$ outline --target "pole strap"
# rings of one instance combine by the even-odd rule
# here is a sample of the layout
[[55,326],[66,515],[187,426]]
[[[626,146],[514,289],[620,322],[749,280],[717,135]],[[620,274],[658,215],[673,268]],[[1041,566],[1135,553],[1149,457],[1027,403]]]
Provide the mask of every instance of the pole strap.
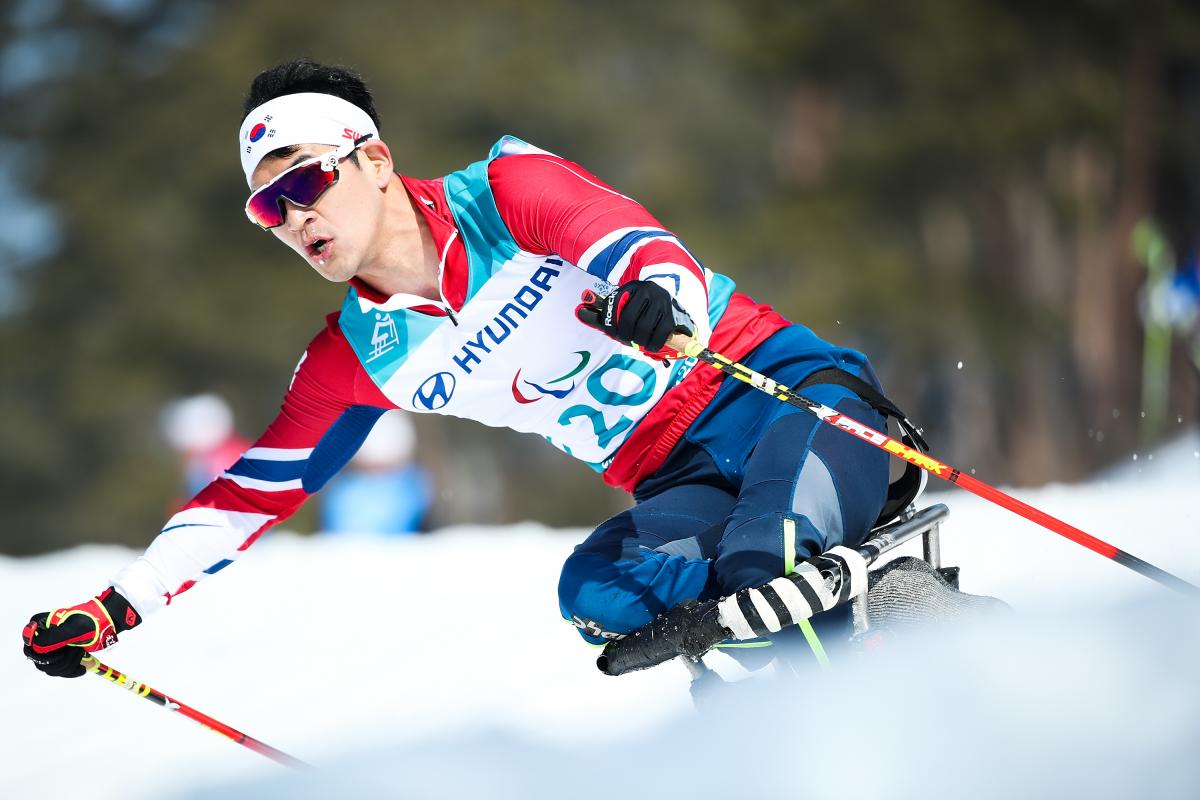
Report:
[[[901,432],[901,442],[920,452],[929,452],[929,447],[922,435],[923,431],[911,422],[906,414],[893,402],[868,382],[840,368],[830,367],[813,372],[792,390],[799,391],[810,386],[821,384],[841,386],[850,390],[877,412],[886,419],[895,419]],[[923,487],[923,471],[913,463],[907,461],[904,471],[897,479],[889,484],[887,498],[878,518],[872,527],[882,526],[894,519],[917,498]]]

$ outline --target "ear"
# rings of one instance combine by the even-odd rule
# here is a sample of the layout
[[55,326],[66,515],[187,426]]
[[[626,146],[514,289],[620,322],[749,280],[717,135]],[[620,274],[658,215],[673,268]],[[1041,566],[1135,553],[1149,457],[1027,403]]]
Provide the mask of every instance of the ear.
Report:
[[360,146],[357,151],[360,155],[363,169],[377,186],[382,190],[388,186],[394,173],[394,168],[390,150],[384,142],[372,139]]

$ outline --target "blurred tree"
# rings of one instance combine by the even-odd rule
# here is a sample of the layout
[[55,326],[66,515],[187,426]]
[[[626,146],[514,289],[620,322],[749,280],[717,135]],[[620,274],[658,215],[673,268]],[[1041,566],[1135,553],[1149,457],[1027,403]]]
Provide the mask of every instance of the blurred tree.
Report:
[[[1075,2],[1045,4],[927,0],[888,8],[844,2],[759,3],[756,10],[776,23],[745,38],[734,59],[750,65],[759,86],[770,86],[783,110],[775,214],[761,214],[763,249],[803,234],[798,252],[808,275],[836,284],[836,299],[824,314],[814,308],[806,318],[850,317],[856,339],[872,353],[897,397],[924,394],[922,413],[938,451],[954,462],[980,466],[995,478],[1027,483],[1078,477],[1134,446],[1138,411],[1139,334],[1134,299],[1139,273],[1127,247],[1134,222],[1151,206],[1153,175],[1167,155],[1158,149],[1162,120],[1175,118],[1195,100],[1195,92],[1164,95],[1163,64],[1195,63],[1198,16],[1190,4]],[[796,224],[803,218],[822,220],[820,225]]]
[[[244,88],[259,69],[301,55],[356,67],[371,81],[399,169],[418,176],[436,176],[480,158],[501,133],[512,133],[582,164],[644,203],[709,265],[828,338],[868,350],[897,401],[926,423],[938,453],[1001,482],[1073,478],[1127,451],[1135,434],[1138,350],[1128,229],[1151,206],[1157,174],[1197,171],[1196,137],[1168,129],[1170,148],[1159,147],[1165,120],[1181,119],[1197,85],[1163,78],[1200,61],[1200,12],[1180,1],[1137,4],[1076,0],[1050,5],[992,0],[919,0],[894,6],[833,0],[663,3],[445,0],[436,4],[298,0],[233,3],[124,0],[60,3],[22,1],[3,15],[0,146],[19,155],[21,187],[57,215],[55,240],[30,256],[37,268],[10,271],[19,294],[0,318],[4,390],[0,400],[0,502],[6,510],[0,550],[30,553],[82,540],[145,543],[166,515],[174,479],[151,422],[162,403],[179,394],[216,390],[232,400],[244,434],[252,435],[272,417],[296,359],[342,295],[243,219],[244,188],[233,150]],[[419,431],[442,486],[439,522],[500,522],[524,518],[587,526],[628,501],[538,440],[455,420],[421,417]]]

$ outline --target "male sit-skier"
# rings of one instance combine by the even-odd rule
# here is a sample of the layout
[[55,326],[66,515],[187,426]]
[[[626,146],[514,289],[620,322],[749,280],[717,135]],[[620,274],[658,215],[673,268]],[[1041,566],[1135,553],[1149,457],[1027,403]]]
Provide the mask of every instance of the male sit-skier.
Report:
[[[250,193],[245,212],[327,279],[350,284],[344,304],[306,347],[274,421],[242,457],[170,518],[142,556],[116,574],[95,598],[34,616],[22,633],[25,652],[44,673],[65,677],[82,675],[82,654],[99,650],[201,580],[229,565],[267,529],[290,515],[348,461],[384,410],[448,414],[538,435],[634,495],[636,505],[604,522],[566,559],[559,584],[561,611],[594,644],[627,634],[687,600],[708,601],[779,578],[830,547],[858,545],[881,513],[888,491],[886,454],[664,346],[673,333],[692,334],[714,350],[795,386],[816,375],[806,394],[878,429],[887,422],[861,395],[879,387],[865,355],[830,343],[734,290],[733,281],[706,268],[642,206],[571,162],[506,135],[481,162],[429,181],[397,174],[368,89],[353,71],[298,60],[266,70],[251,85],[237,142]],[[738,639],[753,633],[723,620]]]

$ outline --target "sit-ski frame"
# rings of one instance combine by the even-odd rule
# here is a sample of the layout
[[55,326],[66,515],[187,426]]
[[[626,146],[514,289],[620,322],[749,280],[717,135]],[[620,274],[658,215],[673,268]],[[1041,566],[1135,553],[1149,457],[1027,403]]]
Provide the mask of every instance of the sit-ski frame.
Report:
[[[918,511],[914,506],[909,506],[897,520],[873,530],[865,541],[857,549],[866,561],[869,568],[884,555],[919,536],[922,540],[923,558],[933,568],[942,572],[952,584],[957,584],[957,570],[953,568],[942,570],[940,547],[940,526],[950,513],[945,504],[936,504]],[[864,591],[850,600],[855,635],[862,634],[870,629],[867,595]],[[717,677],[702,660],[679,655],[679,660],[686,666],[693,680],[693,688],[700,681],[706,679],[710,682]]]

